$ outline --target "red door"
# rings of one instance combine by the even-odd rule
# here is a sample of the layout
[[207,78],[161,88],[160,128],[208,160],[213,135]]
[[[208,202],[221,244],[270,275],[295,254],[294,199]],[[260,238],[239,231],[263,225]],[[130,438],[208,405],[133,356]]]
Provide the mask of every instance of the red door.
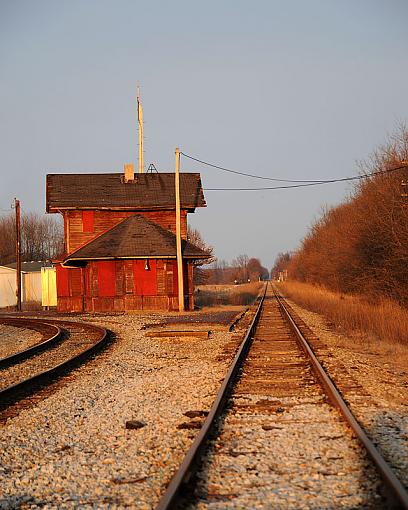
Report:
[[134,294],[140,296],[157,296],[157,269],[156,260],[152,259],[147,260],[145,259],[138,259],[134,261]]
[[97,263],[98,267],[98,282],[99,296],[104,297],[114,297],[115,295],[116,272],[115,269],[115,261],[100,261]]

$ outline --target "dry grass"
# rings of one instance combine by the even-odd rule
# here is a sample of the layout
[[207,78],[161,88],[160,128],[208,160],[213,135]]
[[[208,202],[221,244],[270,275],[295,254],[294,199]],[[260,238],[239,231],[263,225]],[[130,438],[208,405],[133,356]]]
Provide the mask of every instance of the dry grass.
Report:
[[263,287],[263,283],[259,282],[237,285],[202,285],[197,288],[194,296],[195,304],[199,307],[213,307],[231,305],[250,305],[255,301],[260,292]]
[[369,302],[361,296],[338,294],[313,285],[296,282],[286,282],[280,285],[281,291],[299,305],[310,310],[323,315],[333,322],[334,326],[347,332],[362,332],[378,342],[383,343],[408,346],[408,310],[389,300],[380,299],[375,303]]

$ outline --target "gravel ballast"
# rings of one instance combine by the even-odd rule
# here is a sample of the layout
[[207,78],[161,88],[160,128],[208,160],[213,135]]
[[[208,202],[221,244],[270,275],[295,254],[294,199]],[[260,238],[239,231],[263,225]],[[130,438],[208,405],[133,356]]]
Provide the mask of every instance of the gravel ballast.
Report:
[[[74,372],[51,396],[9,420],[0,430],[0,509],[64,509],[79,508],[90,509],[155,508],[161,494],[183,458],[213,400],[232,358],[232,334],[216,329],[206,340],[189,337],[181,339],[146,337],[145,323],[160,322],[160,314],[77,318],[90,321],[113,330],[118,337],[108,350]],[[371,474],[366,481],[359,479],[362,473],[371,473],[366,458],[361,458],[359,448],[350,447],[351,438],[340,423],[332,423],[323,434],[318,424],[330,411],[315,412],[307,402],[284,402],[285,411],[267,419],[250,418],[237,429],[237,422],[227,417],[223,437],[214,446],[220,449],[223,468],[231,473],[227,480],[214,473],[206,482],[215,497],[210,506],[215,509],[235,508],[229,496],[238,482],[264,492],[264,499],[250,498],[241,502],[244,508],[288,508],[376,508],[374,493],[378,490],[377,479]],[[407,374],[386,355],[382,356],[347,343],[347,339],[331,329],[321,317],[291,304],[331,351],[334,370],[340,362],[372,398],[367,406],[349,394],[349,399],[358,418],[372,434],[405,483],[408,472]],[[323,499],[320,493],[321,484],[330,480],[343,478],[344,486],[338,486],[331,502]],[[365,484],[374,501],[362,498],[356,489]],[[314,479],[302,470],[302,465],[318,472]],[[289,459],[284,465],[280,462],[279,451]],[[321,452],[311,448],[323,440]],[[245,442],[248,436],[253,439],[250,448]],[[321,459],[333,460],[331,468]],[[237,441],[237,435],[243,439],[243,448]],[[338,453],[343,448],[346,459]],[[298,438],[294,443],[289,434]],[[277,489],[269,495],[271,486]]]
[[24,350],[38,343],[42,340],[42,336],[39,332],[26,328],[21,328],[3,324],[0,324],[0,358],[12,355],[16,353]]
[[204,411],[209,409],[230,360],[220,356],[232,333],[217,330],[206,340],[195,340],[194,336],[180,340],[147,338],[141,328],[153,316],[125,315],[98,318],[95,322],[112,330],[118,337],[107,351],[76,371],[55,393],[7,422],[0,430],[1,445],[0,456],[0,508],[134,508],[147,509],[154,508],[164,487],[169,481],[198,431],[181,427],[192,420],[183,413],[194,410]]

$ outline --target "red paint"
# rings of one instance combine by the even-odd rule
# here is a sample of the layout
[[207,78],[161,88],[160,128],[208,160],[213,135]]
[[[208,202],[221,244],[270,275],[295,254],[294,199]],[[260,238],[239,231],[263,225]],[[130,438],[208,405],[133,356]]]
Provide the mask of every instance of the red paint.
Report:
[[173,268],[173,294],[174,296],[178,296],[178,271],[177,260],[171,260],[171,261]]
[[73,268],[68,270],[69,274],[70,288],[70,293],[71,297],[78,296],[82,296],[83,294],[83,276],[82,269],[80,268]]
[[98,275],[98,287],[99,291],[98,293],[100,297],[114,297],[115,295],[116,280],[115,261],[97,261]]
[[65,268],[60,265],[56,265],[56,270],[57,294],[58,297],[70,297],[69,280],[69,270]]
[[90,274],[90,266],[89,264],[84,268],[85,280],[85,296],[91,296]]
[[82,211],[82,227],[83,225],[82,231],[85,233],[93,233],[94,231],[94,211],[92,210],[85,210],[87,211]]
[[155,259],[148,259],[148,265],[149,269],[145,269],[146,265],[146,259],[138,259],[133,261],[134,279],[134,295],[151,296],[155,296],[157,293],[157,265]]
[[[177,260],[172,260],[167,262],[167,266],[168,268],[172,266],[173,270],[173,291],[172,296],[178,296],[178,267]],[[188,294],[189,284],[188,269],[188,265],[184,261],[183,266],[183,287],[184,295]]]

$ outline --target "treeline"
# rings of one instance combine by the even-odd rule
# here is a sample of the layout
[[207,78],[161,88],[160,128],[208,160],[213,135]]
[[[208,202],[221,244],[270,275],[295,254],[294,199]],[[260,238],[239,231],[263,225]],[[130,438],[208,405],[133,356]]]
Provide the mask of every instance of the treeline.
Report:
[[207,284],[226,284],[254,282],[261,280],[267,280],[269,277],[269,270],[263,266],[258,258],[250,258],[248,255],[244,254],[240,255],[229,263],[224,260],[217,260],[211,264],[211,267],[203,269],[204,277],[204,282]]
[[[40,215],[35,213],[24,213],[21,218],[21,249],[23,261],[46,260],[54,258],[61,254],[63,250],[63,227],[61,222],[54,217]],[[16,223],[14,213],[6,216],[0,216],[0,265],[3,265],[15,262],[16,258]]]
[[358,293],[373,297],[387,297],[395,300],[404,305],[408,305],[408,197],[403,183],[408,181],[408,167],[400,170],[392,171],[408,162],[408,133],[405,127],[400,127],[397,133],[389,139],[388,143],[377,150],[369,161],[361,164],[361,174],[366,175],[375,172],[380,173],[363,179],[356,184],[349,198],[338,206],[325,210],[303,240],[299,249],[293,255],[281,254],[274,267],[287,269],[290,278],[322,285],[332,290],[347,293]]

